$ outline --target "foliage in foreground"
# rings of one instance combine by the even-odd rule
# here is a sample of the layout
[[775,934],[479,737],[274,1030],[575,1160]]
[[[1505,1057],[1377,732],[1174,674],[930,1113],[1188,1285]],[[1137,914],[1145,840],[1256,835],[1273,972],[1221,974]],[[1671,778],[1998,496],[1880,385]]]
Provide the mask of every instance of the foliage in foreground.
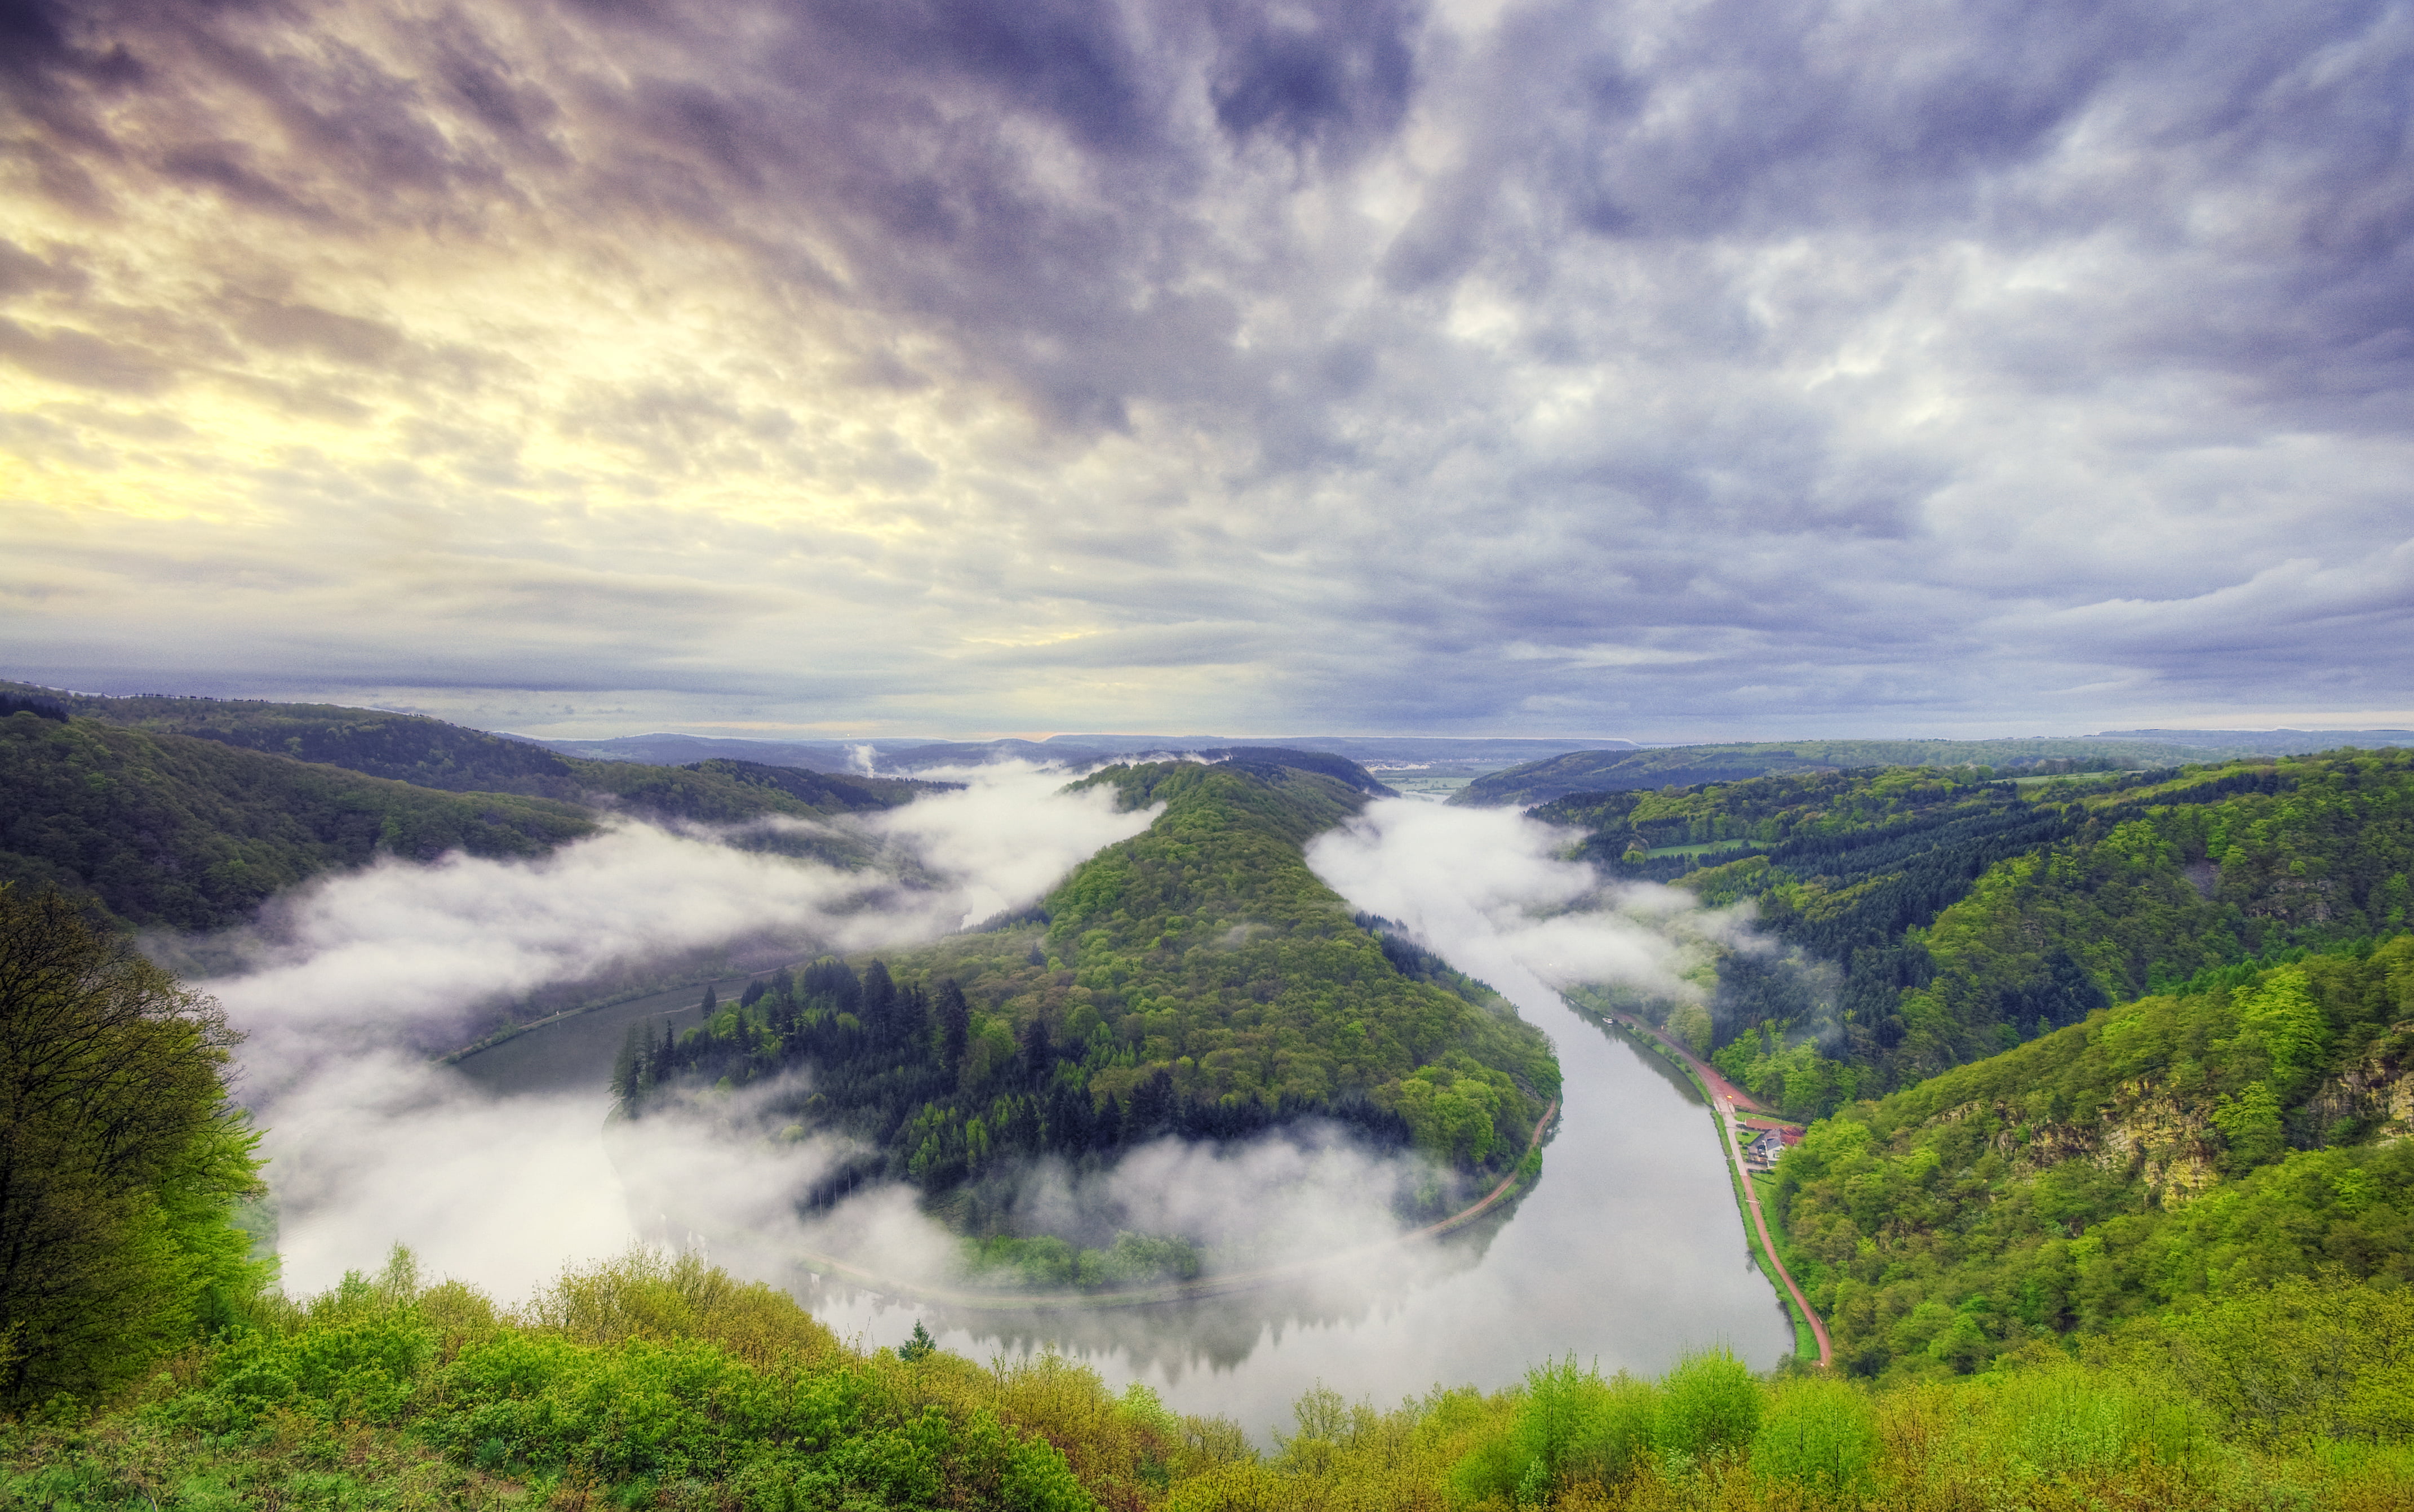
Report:
[[35,895],[0,883],[0,1413],[63,1395],[103,1396],[141,1374],[260,1282],[246,1254],[249,1240],[228,1222],[236,1203],[255,1191],[254,1136],[226,1099],[220,1075],[234,1039],[216,1003],[188,992],[54,891]]
[[0,1426],[0,1502],[59,1511],[158,1506],[1178,1509],[1182,1512],[1560,1508],[1825,1508],[2392,1507],[2414,1494],[2407,1402],[2414,1402],[2414,1355],[2402,1348],[2339,1349],[2338,1322],[2384,1322],[2371,1309],[2406,1311],[2405,1295],[2302,1280],[2101,1341],[2085,1359],[2036,1349],[1976,1376],[1882,1389],[1813,1372],[1761,1378],[1721,1350],[1694,1354],[1656,1381],[1553,1360],[1505,1392],[1438,1388],[1388,1410],[1311,1390],[1264,1456],[1229,1422],[1175,1416],[1143,1387],[1110,1393],[1091,1371],[1053,1355],[980,1365],[925,1346],[867,1353],[840,1342],[786,1296],[684,1259],[645,1253],[572,1273],[516,1313],[457,1283],[423,1287],[401,1251],[383,1271],[302,1304],[270,1297],[113,1408],[85,1418],[59,1409]]

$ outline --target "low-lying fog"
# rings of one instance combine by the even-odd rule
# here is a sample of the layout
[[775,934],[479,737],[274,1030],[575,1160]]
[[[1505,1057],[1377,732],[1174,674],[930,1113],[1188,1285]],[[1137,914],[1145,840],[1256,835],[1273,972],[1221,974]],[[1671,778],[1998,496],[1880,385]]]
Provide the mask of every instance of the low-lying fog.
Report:
[[[264,1129],[286,1288],[313,1292],[376,1260],[396,1238],[413,1247],[430,1270],[473,1281],[507,1297],[527,1294],[570,1261],[618,1253],[636,1238],[628,1204],[601,1141],[604,1071],[574,1090],[503,1099],[429,1057],[477,1033],[496,1001],[734,941],[786,941],[796,956],[921,941],[1034,901],[1086,855],[1146,827],[1151,812],[1115,813],[1111,793],[1063,793],[1064,775],[1021,767],[969,772],[970,787],[847,822],[877,841],[886,864],[864,873],[733,847],[716,834],[629,823],[531,863],[454,856],[430,867],[390,862],[320,883],[282,906],[260,930],[210,942],[204,956],[240,959],[241,969],[196,984],[220,1000],[246,1035],[238,1092]],[[698,1178],[708,1181],[750,1157],[726,1150]]]
[[1411,1158],[1378,1158],[1320,1130],[1234,1149],[1151,1145],[1084,1182],[1041,1168],[1024,1183],[1024,1210],[1041,1222],[1108,1213],[1140,1230],[1190,1235],[1258,1267],[1339,1255],[1273,1288],[1164,1308],[1045,1313],[949,1313],[813,1282],[793,1266],[799,1250],[839,1254],[879,1273],[945,1282],[957,1246],[898,1189],[862,1193],[809,1225],[794,1198],[839,1152],[821,1141],[778,1146],[663,1118],[605,1133],[604,1074],[623,1022],[693,1001],[696,987],[536,1030],[455,1068],[431,1063],[428,1050],[461,1043],[497,1000],[738,941],[846,951],[915,942],[1034,901],[1084,856],[1147,825],[1150,814],[1114,814],[1109,794],[1064,794],[1062,772],[991,766],[961,774],[972,786],[856,823],[885,856],[870,874],[732,848],[714,836],[629,824],[537,861],[386,865],[314,887],[257,933],[210,945],[241,966],[204,983],[247,1032],[241,1093],[265,1129],[286,1288],[314,1292],[404,1241],[430,1270],[520,1297],[572,1263],[616,1253],[639,1238],[701,1243],[731,1268],[796,1287],[840,1331],[891,1344],[926,1319],[947,1346],[974,1355],[1055,1345],[1085,1355],[1110,1381],[1147,1380],[1178,1410],[1231,1415],[1259,1436],[1317,1382],[1385,1401],[1438,1383],[1506,1384],[1537,1359],[1572,1350],[1606,1367],[1658,1371],[1684,1347],[1721,1340],[1766,1366],[1793,1342],[1769,1283],[1752,1270],[1708,1114],[1659,1062],[1576,1018],[1554,989],[1575,982],[1616,982],[1680,994],[1694,941],[1743,927],[1666,888],[1603,890],[1588,868],[1556,859],[1564,838],[1511,813],[1383,799],[1310,849],[1314,869],[1355,906],[1396,920],[1445,958],[1503,992],[1557,1045],[1567,1094],[1542,1182],[1507,1221],[1442,1241],[1392,1242],[1391,1196],[1421,1176]]

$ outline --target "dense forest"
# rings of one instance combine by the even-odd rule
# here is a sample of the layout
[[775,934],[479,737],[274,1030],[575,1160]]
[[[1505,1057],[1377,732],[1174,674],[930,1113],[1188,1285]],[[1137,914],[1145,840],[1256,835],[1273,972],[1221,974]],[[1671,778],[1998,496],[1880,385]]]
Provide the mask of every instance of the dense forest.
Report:
[[92,895],[127,924],[207,930],[244,922],[273,894],[322,872],[364,865],[380,852],[428,861],[452,849],[487,856],[537,854],[594,829],[589,810],[545,798],[444,793],[199,740],[104,724],[91,719],[53,720],[22,711],[0,719],[0,880],[52,884]]
[[2384,944],[2342,947],[2271,967],[2210,968],[2178,989],[2153,994],[1817,1123],[1780,1164],[1779,1191],[1792,1267],[1832,1328],[1843,1364],[1860,1373],[1967,1372],[2032,1341],[2109,1332],[2139,1316],[2185,1312],[2294,1277],[2324,1276],[2328,1285],[2371,1282],[2405,1296],[2414,1276],[2414,940],[2402,934]]
[[776,793],[818,811],[853,811],[902,804],[931,785],[808,770],[723,757],[684,763],[679,770],[708,775],[700,779],[666,776],[662,767],[636,762],[581,759],[544,747],[424,717],[374,709],[159,694],[122,697],[78,694],[0,681],[0,697],[54,707],[68,716],[261,751],[442,791],[546,797],[589,805],[607,795],[639,811],[704,822],[734,822],[769,811],[796,811],[763,795]]
[[1506,768],[1479,777],[1449,800],[1455,805],[1477,807],[1534,806],[1571,794],[1735,782],[1759,778],[1888,766],[1983,767],[1999,776],[2127,769],[2258,753],[2251,741],[2230,747],[2100,736],[1987,740],[1838,740],[1684,746],[1629,750],[1577,750]]
[[[589,832],[607,812],[733,826],[772,815],[810,818],[894,807],[934,785],[821,774],[717,759],[680,768],[576,761],[436,721],[357,711],[183,699],[61,700],[36,691],[11,692],[0,713],[0,878],[82,891],[127,924],[207,930],[244,922],[274,893],[324,872],[360,866],[383,853],[425,861],[454,850],[485,857],[536,855]],[[543,782],[517,782],[518,791],[458,791],[394,778],[391,770],[427,776],[437,765],[506,779],[522,751],[564,769]],[[204,735],[177,734],[167,716],[120,723],[79,712],[88,704],[110,704],[130,718],[156,704],[230,711]],[[763,833],[747,843],[807,852],[841,865],[861,860],[860,849],[834,836]],[[417,764],[388,759],[407,735],[425,759]],[[276,736],[290,728],[314,732],[288,751]],[[358,717],[358,740],[345,733],[353,726],[321,721],[319,715]],[[447,743],[476,758],[453,763]]]
[[2392,749],[2013,783],[1964,769],[1898,769],[1782,777],[1661,792],[1572,794],[1531,810],[1537,818],[1582,829],[1578,850],[1614,876],[1677,882],[1720,906],[1748,899],[1786,953],[1724,952],[1705,1001],[1633,1003],[1776,1108],[1809,1118],[2081,1020],[2090,1011],[2281,948],[2338,942],[2406,928],[2414,860],[2414,751]]
[[1336,1121],[1378,1145],[1413,1145],[1472,1180],[1516,1165],[1557,1082],[1548,1043],[1499,998],[1352,912],[1306,868],[1304,841],[1359,808],[1368,784],[1275,762],[1273,752],[1211,765],[1173,763],[1110,768],[1082,785],[1113,787],[1125,808],[1163,807],[1149,830],[1084,862],[1030,914],[921,950],[857,965],[830,959],[763,981],[675,1041],[631,1042],[618,1073],[622,1106],[634,1117],[716,1083],[738,1087],[810,1065],[812,1090],[769,1104],[768,1123],[849,1133],[876,1152],[834,1178],[824,1199],[874,1176],[911,1180],[933,1194],[957,1191],[976,1229],[996,1208],[982,1181],[1041,1153],[1083,1162],[1161,1134],[1229,1140],[1308,1116]]

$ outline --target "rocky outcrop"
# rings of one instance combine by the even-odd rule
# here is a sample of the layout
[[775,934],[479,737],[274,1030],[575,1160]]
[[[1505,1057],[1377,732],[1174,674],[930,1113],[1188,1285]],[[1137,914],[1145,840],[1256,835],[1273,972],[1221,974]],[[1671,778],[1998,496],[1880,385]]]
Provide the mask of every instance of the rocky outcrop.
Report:
[[[1997,1150],[2024,1173],[2034,1173],[2073,1159],[2087,1159],[2105,1170],[2129,1173],[2164,1207],[2177,1207],[2217,1181],[2219,1142],[2203,1112],[2187,1106],[2146,1078],[2123,1083],[2112,1104],[2091,1122],[2026,1120],[2019,1110],[2003,1104],[1991,1110],[2003,1127],[1995,1141]],[[1968,1117],[1982,1110],[1974,1104],[1942,1117]]]
[[2414,1136],[2414,1019],[2392,1025],[2389,1034],[2375,1044],[2353,1067],[2325,1081],[2304,1106],[2304,1120],[2317,1135],[2349,1119],[2369,1123],[2377,1139],[2385,1143]]

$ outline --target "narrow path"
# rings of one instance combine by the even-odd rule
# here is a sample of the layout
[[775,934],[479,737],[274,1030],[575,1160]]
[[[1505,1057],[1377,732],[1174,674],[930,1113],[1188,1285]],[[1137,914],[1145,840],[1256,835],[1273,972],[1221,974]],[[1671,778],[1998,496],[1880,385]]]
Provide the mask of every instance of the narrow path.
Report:
[[[1470,1223],[1503,1200],[1519,1180],[1514,1167],[1484,1198],[1436,1223],[1358,1249],[1309,1260],[1151,1287],[1102,1292],[1029,1292],[970,1291],[904,1282],[814,1252],[797,1252],[809,1268],[896,1298],[985,1312],[1047,1312],[1162,1305],[1242,1292],[1305,1275],[1423,1238],[1439,1237]],[[1555,1120],[1559,1103],[1554,1098],[1537,1122],[1527,1151],[1537,1149]]]
[[1818,1346],[1820,1367],[1833,1367],[1833,1347],[1826,1327],[1779,1256],[1749,1171],[1742,1167],[1736,1119],[1738,1106],[1761,1113],[1767,1111],[1685,1047],[1647,1023],[1613,1010],[1606,1015],[1633,1032],[1648,1036],[1691,1069],[1708,1092],[1729,1167],[1746,1201],[1768,1262],[1809,1324]]

